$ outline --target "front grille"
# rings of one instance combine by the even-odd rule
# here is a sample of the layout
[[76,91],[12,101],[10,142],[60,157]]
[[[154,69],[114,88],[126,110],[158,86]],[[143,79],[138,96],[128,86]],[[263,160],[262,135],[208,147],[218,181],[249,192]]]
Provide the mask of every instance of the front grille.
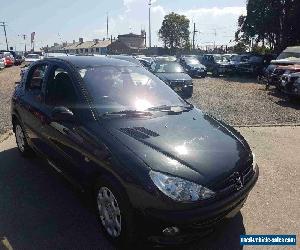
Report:
[[176,86],[182,86],[182,84],[185,84],[185,81],[183,80],[174,80],[170,82],[173,87]]
[[209,227],[223,220],[226,216],[228,214],[232,211],[240,206],[242,206],[245,200],[244,198],[237,203],[233,205],[233,206],[226,210],[217,214],[212,217],[202,220],[201,220],[197,222],[192,224],[191,227],[194,228],[202,228]]

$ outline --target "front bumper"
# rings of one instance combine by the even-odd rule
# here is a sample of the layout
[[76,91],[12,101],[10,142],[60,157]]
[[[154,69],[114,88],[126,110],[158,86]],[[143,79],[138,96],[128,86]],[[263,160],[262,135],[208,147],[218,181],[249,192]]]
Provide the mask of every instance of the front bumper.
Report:
[[285,95],[295,99],[299,99],[300,101],[300,91],[297,90],[296,92],[294,89],[290,90],[283,89],[282,91]]
[[188,98],[192,97],[193,91],[193,85],[188,85],[190,84],[184,85],[186,84],[183,84],[179,85],[174,85],[170,87],[179,95],[183,98]]
[[[237,214],[244,204],[247,198],[249,193],[257,181],[259,173],[258,165],[256,169],[255,173],[251,179],[242,189],[227,197],[205,206],[187,210],[175,211],[164,211],[152,209],[145,211],[140,221],[140,222],[144,229],[147,224],[147,236],[148,240],[156,243],[165,245],[174,244],[180,244],[192,241],[197,238],[202,237],[210,233],[215,226],[226,218],[231,218]],[[180,230],[178,234],[171,236],[167,236],[163,234],[163,230],[168,227],[176,227]]]
[[205,70],[191,70],[187,73],[192,77],[205,77],[207,75],[207,71]]

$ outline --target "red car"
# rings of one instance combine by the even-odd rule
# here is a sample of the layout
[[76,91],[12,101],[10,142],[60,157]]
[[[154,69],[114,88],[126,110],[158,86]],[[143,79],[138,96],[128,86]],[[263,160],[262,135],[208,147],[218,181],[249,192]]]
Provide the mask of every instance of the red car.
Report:
[[5,67],[6,67],[14,65],[14,63],[12,59],[8,56],[5,57],[1,59],[3,60]]

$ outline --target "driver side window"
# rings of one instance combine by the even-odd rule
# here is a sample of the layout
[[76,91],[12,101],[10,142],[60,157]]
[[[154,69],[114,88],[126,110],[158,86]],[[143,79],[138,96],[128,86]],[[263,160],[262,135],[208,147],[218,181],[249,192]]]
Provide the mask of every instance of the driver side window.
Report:
[[50,73],[48,82],[46,88],[46,96],[45,101],[47,105],[54,106],[61,106],[69,108],[72,108],[76,104],[77,98],[74,86],[69,73],[64,69],[59,67],[55,67]]

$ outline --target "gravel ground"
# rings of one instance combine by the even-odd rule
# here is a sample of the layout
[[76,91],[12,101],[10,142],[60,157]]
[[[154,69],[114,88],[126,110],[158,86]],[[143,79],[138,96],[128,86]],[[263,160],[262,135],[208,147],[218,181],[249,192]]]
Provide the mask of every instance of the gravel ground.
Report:
[[253,125],[275,125],[282,124],[286,125],[291,124],[300,124],[300,103],[292,103],[284,98],[274,90],[270,91],[265,91],[265,86],[256,83],[256,79],[252,79],[233,77],[215,78],[207,77],[203,79],[194,79],[194,91],[193,96],[190,101],[196,106],[222,120],[232,125],[238,125],[242,126]]
[[[190,101],[196,106],[222,120],[234,126],[262,125],[281,125],[300,124],[300,103],[291,103],[274,91],[264,91],[264,85],[256,84],[256,80],[252,79],[237,77],[221,77],[219,78],[207,77],[203,79],[194,79],[194,94]],[[10,99],[15,86],[15,81],[19,80],[20,67],[13,66],[0,71],[0,135],[6,132],[11,128],[10,113]]]
[[20,80],[20,66],[13,66],[0,71],[0,134],[2,134],[6,132],[11,129],[10,107],[10,104],[11,96],[14,90],[15,86],[15,82]]

